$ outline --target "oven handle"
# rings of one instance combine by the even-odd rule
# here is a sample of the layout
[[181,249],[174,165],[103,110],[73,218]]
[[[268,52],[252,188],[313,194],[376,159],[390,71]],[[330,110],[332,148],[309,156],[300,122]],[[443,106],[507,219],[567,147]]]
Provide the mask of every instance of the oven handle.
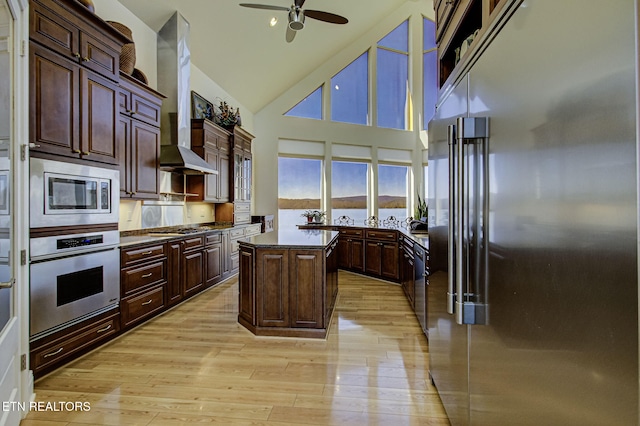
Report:
[[65,254],[60,254],[46,255],[35,257],[31,257],[31,264],[39,263],[47,261],[57,260],[71,257],[75,257],[90,254],[114,250],[119,247],[117,245],[115,246],[103,247],[85,251],[83,250],[73,252],[69,252]]
[[9,289],[13,287],[15,283],[15,278],[11,278],[9,281],[5,282],[0,282],[0,289]]

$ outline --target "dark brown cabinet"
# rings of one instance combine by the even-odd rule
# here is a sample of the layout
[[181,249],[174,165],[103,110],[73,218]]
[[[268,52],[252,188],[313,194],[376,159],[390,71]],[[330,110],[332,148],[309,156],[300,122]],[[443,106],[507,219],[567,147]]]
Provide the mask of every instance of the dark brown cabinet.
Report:
[[129,40],[109,25],[74,1],[62,0],[32,0],[30,10],[30,130],[29,141],[35,145],[31,150],[35,154],[53,154],[70,158],[116,165],[118,158],[118,146],[116,140],[118,123],[119,57],[121,45]]
[[205,201],[217,203],[225,203],[230,201],[229,175],[230,171],[230,144],[229,139],[230,135],[228,131],[205,119],[192,119],[191,136],[191,149],[205,160],[219,174],[196,175],[188,176],[188,192],[197,195],[189,200],[196,201]]
[[340,229],[340,234],[338,242],[338,247],[339,257],[338,264],[340,268],[360,272],[364,272],[364,257],[365,253],[364,246],[364,231],[361,229]]
[[400,238],[401,254],[400,263],[401,261],[401,282],[403,290],[412,308],[415,306],[415,258],[413,246],[415,244],[410,239],[406,239],[401,236]]
[[165,308],[165,299],[164,288],[167,281],[167,260],[165,244],[148,244],[121,249],[121,299],[120,306],[122,327],[129,327],[153,316]]
[[257,335],[266,335],[298,337],[325,337],[337,295],[337,240],[333,240],[329,246],[321,248],[269,247],[254,247],[249,243],[240,245],[239,260],[240,267],[239,288],[239,322]]
[[204,256],[203,252],[204,244],[203,236],[198,236],[179,239],[168,242],[168,250],[169,278],[166,289],[168,304],[171,306],[191,296],[204,288]]
[[365,230],[365,272],[369,274],[379,276],[397,282],[399,281],[399,248],[397,240],[397,232],[392,230]]
[[254,136],[238,126],[235,126],[230,138],[231,144],[231,162],[230,166],[231,174],[231,195],[234,205],[233,224],[246,224],[251,223],[250,203],[251,199],[252,171],[252,159],[251,146]]
[[119,334],[120,328],[120,311],[114,309],[78,323],[45,337],[30,342],[30,367],[33,371],[34,377],[38,378],[61,365],[109,340]]
[[140,199],[158,199],[159,193],[159,171],[158,167],[160,151],[160,113],[163,95],[123,75],[121,82],[121,89],[119,99],[119,124],[117,141],[118,145],[120,172],[120,196],[125,198]]
[[205,286],[210,287],[220,282],[222,275],[224,259],[224,255],[222,247],[222,234],[217,233],[215,234],[205,236],[206,242],[204,251],[205,265]]

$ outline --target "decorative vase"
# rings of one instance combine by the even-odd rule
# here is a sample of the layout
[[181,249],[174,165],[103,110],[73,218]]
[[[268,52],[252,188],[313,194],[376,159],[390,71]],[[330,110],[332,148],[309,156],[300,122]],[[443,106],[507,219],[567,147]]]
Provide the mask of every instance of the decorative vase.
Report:
[[79,4],[80,3],[88,9],[91,13],[95,13],[95,8],[94,4],[92,0],[78,0]]
[[[120,59],[119,66],[120,71],[131,76],[134,70],[136,60],[135,43],[133,42],[130,43],[125,43],[122,48],[120,55]],[[119,31],[129,39],[132,40],[132,31],[125,25],[121,23],[113,21],[105,21]]]
[[308,216],[307,218],[307,222],[310,223],[312,223],[313,219],[313,218],[312,216]]

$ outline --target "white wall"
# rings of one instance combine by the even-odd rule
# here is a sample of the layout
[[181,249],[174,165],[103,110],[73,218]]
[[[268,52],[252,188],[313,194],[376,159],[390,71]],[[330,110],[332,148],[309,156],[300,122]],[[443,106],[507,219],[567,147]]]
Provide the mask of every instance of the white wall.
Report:
[[[256,138],[253,145],[254,166],[253,187],[253,211],[277,214],[278,192],[277,186],[278,168],[278,140],[283,139],[306,141],[313,141],[325,143],[325,161],[330,162],[331,144],[336,143],[372,147],[372,165],[376,165],[378,148],[386,148],[408,150],[412,152],[415,181],[409,191],[413,194],[422,187],[422,171],[423,151],[426,147],[426,134],[420,130],[422,119],[422,17],[434,19],[434,11],[430,2],[407,2],[340,53],[329,60],[260,111],[254,117]],[[413,118],[414,126],[419,127],[411,131],[388,129],[333,122],[326,120],[316,120],[283,116],[287,111],[359,56],[406,19],[410,19],[410,81],[414,114]],[[325,175],[325,188],[331,188],[330,173]],[[375,105],[375,93],[370,101]],[[370,75],[370,84],[376,78]],[[412,199],[409,207],[413,210]],[[373,49],[370,54],[375,54]]]

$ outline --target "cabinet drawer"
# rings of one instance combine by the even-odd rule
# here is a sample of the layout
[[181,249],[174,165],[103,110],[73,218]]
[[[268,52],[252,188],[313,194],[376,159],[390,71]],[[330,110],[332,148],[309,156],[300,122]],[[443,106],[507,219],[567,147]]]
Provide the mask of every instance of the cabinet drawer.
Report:
[[250,236],[259,235],[261,232],[262,225],[260,224],[254,224],[256,225],[251,225],[246,227],[245,230],[245,236],[249,237]]
[[239,240],[231,240],[230,244],[231,248],[231,250],[230,248],[232,254],[237,253],[239,250]]
[[397,241],[397,233],[394,231],[372,230],[366,230],[366,239],[373,239],[389,241]]
[[188,251],[193,249],[202,248],[204,245],[204,237],[205,236],[201,235],[200,236],[196,236],[188,238],[182,240],[183,248],[184,251]]
[[251,217],[250,212],[242,212],[240,213],[235,213],[234,218],[234,223],[239,224],[246,224],[251,222]]
[[145,261],[150,261],[165,257],[165,247],[163,243],[158,245],[122,249],[121,254],[121,267],[125,267]]
[[345,235],[350,236],[362,238],[363,236],[363,231],[362,229],[358,229],[340,228],[339,231],[341,235]]
[[236,239],[241,238],[245,235],[244,228],[234,228],[230,230],[230,238],[232,239]]
[[219,243],[222,241],[222,234],[220,233],[216,233],[212,234],[207,234],[205,237],[205,243],[207,246],[212,244]]
[[161,105],[137,93],[132,93],[131,100],[131,111],[132,117],[147,123],[151,125],[159,127],[160,125],[160,119]]
[[234,210],[236,213],[239,212],[249,212],[250,210],[250,203],[243,203],[237,202],[235,203],[234,204]]
[[128,270],[124,270],[121,277],[122,281],[123,295],[126,296],[142,288],[161,283],[166,279],[166,266],[165,260],[132,268]]
[[119,316],[114,316],[86,326],[64,337],[35,350],[31,354],[31,366],[36,373],[51,365],[56,363],[79,351],[107,338],[112,335],[117,334],[120,329]]
[[138,296],[122,300],[121,302],[122,322],[123,327],[130,325],[143,319],[162,309],[164,307],[163,286],[158,286]]

